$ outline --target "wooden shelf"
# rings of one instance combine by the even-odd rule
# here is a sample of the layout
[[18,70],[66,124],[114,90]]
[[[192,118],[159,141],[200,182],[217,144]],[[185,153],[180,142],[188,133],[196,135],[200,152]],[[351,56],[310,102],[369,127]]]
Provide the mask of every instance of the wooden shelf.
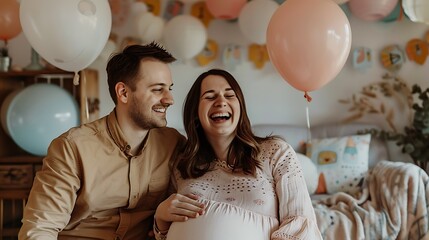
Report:
[[44,74],[74,74],[73,72],[69,72],[59,69],[42,69],[44,70],[32,71],[24,71],[26,70],[20,71],[16,71],[0,72],[0,78],[4,78],[5,77],[9,78],[14,77],[31,77]]
[[0,224],[0,239],[17,239],[18,233],[21,226],[21,219],[25,204],[29,194],[29,190],[9,190],[5,191],[0,189]]
[[23,199],[27,199],[29,195],[29,189],[9,189],[5,190],[3,189],[1,190],[0,191],[0,196],[2,196],[1,199],[7,199],[16,200]]
[[[38,170],[42,167],[43,156],[37,156],[26,153],[23,149],[19,148],[0,125],[0,184],[0,209],[0,239],[16,239],[19,228],[23,210],[31,188],[33,178]],[[98,72],[95,70],[87,69],[79,72],[80,76],[80,81],[79,85],[74,85],[73,81],[74,73],[65,71],[58,69],[46,69],[39,71],[18,71],[0,72],[0,104],[12,92],[18,90],[36,83],[41,83],[45,82],[58,85],[71,93],[79,105],[80,111],[81,123],[85,123],[93,120],[98,119],[99,109],[98,79]],[[11,238],[4,238],[7,236],[14,236]]]
[[3,238],[10,237],[16,237],[18,235],[20,228],[21,227],[15,227],[11,228],[6,228],[2,229],[2,236]]
[[8,156],[0,157],[0,163],[22,163],[42,163],[43,158],[42,156],[24,155],[17,155],[15,156]]

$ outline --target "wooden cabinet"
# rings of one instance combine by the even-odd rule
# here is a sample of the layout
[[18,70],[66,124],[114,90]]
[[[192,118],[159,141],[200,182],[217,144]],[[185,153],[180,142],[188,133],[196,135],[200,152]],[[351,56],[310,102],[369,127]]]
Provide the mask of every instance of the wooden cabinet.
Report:
[[20,227],[24,207],[32,184],[33,178],[37,170],[41,168],[43,157],[24,155],[20,156],[2,157],[0,159],[0,239],[7,240],[17,239],[17,235]]
[[[41,168],[43,156],[34,156],[26,152],[15,144],[2,127],[0,127],[0,240],[17,239],[17,233],[21,224],[21,220],[23,209],[31,187],[35,173]],[[72,94],[75,98],[80,108],[80,122],[84,123],[92,121],[99,117],[98,71],[87,68],[79,73],[79,84],[73,84],[74,73],[67,72],[60,70],[27,71],[19,72],[0,72],[0,106],[9,94],[18,89],[37,83],[46,83],[57,84]]]

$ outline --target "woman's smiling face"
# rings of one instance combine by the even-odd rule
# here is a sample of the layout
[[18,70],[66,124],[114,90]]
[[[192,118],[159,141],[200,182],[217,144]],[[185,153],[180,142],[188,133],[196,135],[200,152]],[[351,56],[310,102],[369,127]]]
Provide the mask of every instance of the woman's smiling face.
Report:
[[215,136],[223,136],[234,137],[235,133],[240,117],[240,104],[235,92],[228,83],[222,76],[214,75],[209,75],[201,82],[201,92],[198,109],[198,116],[202,127],[205,133],[208,138]]

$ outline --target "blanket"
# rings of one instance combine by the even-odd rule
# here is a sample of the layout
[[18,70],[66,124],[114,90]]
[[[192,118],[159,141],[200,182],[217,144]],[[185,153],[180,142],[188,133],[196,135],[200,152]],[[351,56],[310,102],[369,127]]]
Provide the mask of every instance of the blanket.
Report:
[[315,209],[318,225],[324,239],[358,240],[365,239],[371,240],[384,239],[403,239],[414,240],[429,239],[429,220],[428,216],[429,198],[429,179],[428,174],[416,165],[409,163],[381,161],[371,169],[365,179],[365,182],[361,193],[356,197],[343,193],[337,193],[325,199],[312,202]]

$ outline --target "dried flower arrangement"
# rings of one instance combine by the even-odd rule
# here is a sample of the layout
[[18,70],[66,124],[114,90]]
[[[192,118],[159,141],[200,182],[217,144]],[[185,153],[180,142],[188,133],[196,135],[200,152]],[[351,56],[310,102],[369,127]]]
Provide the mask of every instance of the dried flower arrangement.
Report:
[[[382,130],[370,129],[362,130],[362,133],[370,133],[374,136],[389,140],[395,141],[397,145],[401,147],[402,152],[408,154],[416,164],[426,171],[429,166],[429,88],[422,90],[420,86],[416,84],[411,87],[404,81],[400,78],[385,73],[382,81],[376,82],[364,87],[360,93],[352,95],[352,99],[340,100],[340,103],[352,105],[348,110],[353,114],[344,121],[348,122],[357,120],[369,114],[376,114],[383,117],[388,126],[389,130]],[[399,108],[401,116],[407,115],[408,123],[400,132],[394,122],[395,114],[398,108],[381,101],[383,98],[400,104]]]

